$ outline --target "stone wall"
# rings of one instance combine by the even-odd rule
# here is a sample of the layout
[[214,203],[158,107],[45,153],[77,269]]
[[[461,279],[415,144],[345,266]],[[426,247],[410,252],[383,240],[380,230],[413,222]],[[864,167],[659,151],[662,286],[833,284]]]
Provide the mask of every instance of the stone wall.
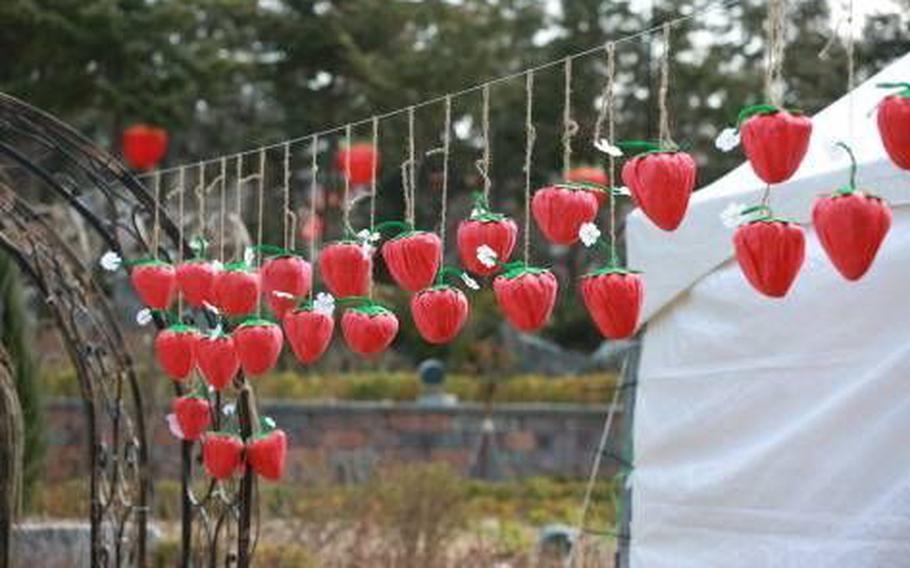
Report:
[[[484,408],[479,404],[462,404],[450,407],[429,407],[414,403],[356,402],[282,402],[264,401],[263,414],[273,417],[288,433],[290,440],[288,479],[294,481],[321,480],[354,481],[363,480],[375,466],[411,461],[444,460],[466,474],[485,466],[487,472],[504,477],[549,476],[580,478],[588,473],[607,411],[607,406],[547,404],[498,404],[492,412],[492,434],[484,438]],[[48,402],[46,414],[49,445],[45,468],[47,477],[52,481],[84,476],[87,469],[83,408],[80,401],[73,399],[54,399]],[[179,470],[178,444],[165,426],[163,409],[147,419],[151,444],[151,460],[156,478],[177,478]]]

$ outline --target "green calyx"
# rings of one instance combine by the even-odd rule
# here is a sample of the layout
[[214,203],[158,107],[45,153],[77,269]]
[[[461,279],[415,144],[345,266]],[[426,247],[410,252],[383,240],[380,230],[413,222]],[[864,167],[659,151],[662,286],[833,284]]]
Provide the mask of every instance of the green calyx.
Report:
[[781,112],[786,112],[792,115],[801,115],[803,111],[796,109],[787,109],[765,103],[752,105],[746,107],[741,110],[737,118],[736,125],[736,129],[739,130],[743,123],[754,116],[761,115],[772,115]]
[[176,333],[197,333],[200,331],[194,326],[181,323],[171,324],[166,330]]
[[256,316],[255,316],[244,319],[237,327],[255,327],[274,326],[278,324],[268,319]]
[[505,215],[491,211],[488,200],[483,192],[476,191],[472,193],[474,200],[470,220],[481,222],[499,222],[509,218]]
[[247,263],[242,261],[225,264],[222,269],[227,272],[249,272],[251,267]]
[[392,311],[384,306],[374,302],[374,303],[367,304],[351,308],[355,312],[371,317],[375,317],[385,315],[394,315]]
[[377,233],[382,234],[388,231],[394,239],[395,238],[415,232],[414,227],[409,223],[402,221],[385,221],[376,225],[372,230]]
[[546,273],[550,273],[550,269],[530,266],[521,261],[515,261],[503,265],[503,273],[499,276],[505,279],[514,279],[526,275],[540,275]]
[[554,187],[556,187],[573,191],[587,191],[607,194],[611,194],[615,197],[628,197],[628,194],[621,191],[615,187],[609,187],[589,182],[581,182],[568,181],[564,182],[561,182]]
[[390,241],[395,241],[404,239],[423,234],[429,234],[429,231],[419,230],[407,230],[398,233],[391,238]]
[[259,420],[259,430],[253,439],[257,440],[265,438],[272,434],[278,428],[275,420],[268,416],[262,416]]
[[442,266],[438,272],[435,279],[434,285],[430,288],[428,290],[447,288],[451,288],[453,287],[445,283],[446,277],[457,279],[467,284],[465,277],[468,276],[466,272],[458,268],[450,266]]
[[657,153],[674,153],[680,149],[675,145],[667,146],[662,146],[659,142],[639,140],[631,140],[629,141],[621,141],[616,144],[623,152],[623,154],[641,156]]
[[904,98],[910,98],[910,82],[889,82],[887,83],[882,83],[875,85],[879,88],[888,89],[900,89],[892,94],[892,96],[896,96]]
[[630,275],[641,274],[641,271],[639,271],[616,265],[608,265],[582,275],[582,278],[589,278],[613,274],[624,275]]
[[348,297],[336,299],[336,305],[343,306],[351,306],[352,310],[369,315],[392,314],[392,309],[370,298],[361,296],[348,296]]

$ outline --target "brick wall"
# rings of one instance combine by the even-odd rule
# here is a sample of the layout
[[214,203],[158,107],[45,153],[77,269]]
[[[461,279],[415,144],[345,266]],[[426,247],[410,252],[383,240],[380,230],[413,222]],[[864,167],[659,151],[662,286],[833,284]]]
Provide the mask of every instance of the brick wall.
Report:
[[[447,462],[467,474],[478,465],[484,422],[484,411],[481,405],[463,404],[452,407],[427,407],[412,403],[358,402],[266,402],[262,404],[264,414],[272,416],[290,436],[288,470],[289,480],[330,479],[341,481],[362,481],[376,465],[408,461],[438,460]],[[499,404],[493,410],[492,456],[486,466],[505,477],[542,475],[566,477],[583,477],[589,469],[607,411],[607,406],[544,404]],[[48,453],[45,465],[46,477],[51,481],[85,476],[87,455],[82,402],[75,399],[52,399],[46,406]],[[177,444],[164,423],[165,410],[148,418],[151,460],[155,477],[177,478],[179,469],[179,453]]]

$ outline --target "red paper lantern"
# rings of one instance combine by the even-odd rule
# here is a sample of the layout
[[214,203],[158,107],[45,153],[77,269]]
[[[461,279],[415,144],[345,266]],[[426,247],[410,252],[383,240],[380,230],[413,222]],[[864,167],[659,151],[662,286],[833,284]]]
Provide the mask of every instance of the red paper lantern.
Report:
[[382,247],[382,255],[391,276],[402,289],[409,292],[417,292],[432,285],[440,266],[441,258],[441,240],[436,234],[423,231],[410,231],[401,234],[386,242]]
[[216,479],[221,480],[229,478],[242,467],[243,461],[244,445],[240,438],[232,434],[224,433],[208,432],[203,438],[202,450],[204,466],[208,475]]
[[493,286],[497,303],[508,321],[517,329],[524,332],[533,332],[544,326],[548,321],[554,307],[558,290],[558,283],[556,278],[549,270],[529,267],[516,268],[494,278]]
[[604,337],[615,340],[627,338],[633,335],[637,327],[643,299],[643,284],[640,275],[625,270],[615,269],[604,269],[582,277],[581,288],[583,301],[598,329]]
[[754,221],[740,226],[733,236],[736,258],[744,275],[751,285],[760,292],[770,297],[783,297],[788,292],[798,273],[804,260],[805,242],[804,230],[793,222],[769,218]]
[[690,197],[696,181],[696,164],[690,155],[684,152],[659,151],[647,153],[633,158],[626,162],[622,170],[623,183],[628,186],[635,202],[655,225],[666,231],[672,231],[678,227],[685,215]]
[[196,344],[200,337],[198,330],[193,327],[181,324],[176,324],[159,332],[155,339],[154,345],[155,357],[160,367],[173,381],[184,381],[192,371],[195,365],[195,356]]
[[556,185],[543,188],[536,191],[532,199],[531,207],[533,215],[538,226],[546,238],[554,244],[569,245],[579,241],[578,231],[583,224],[591,221],[595,218],[598,208],[598,200],[591,192],[573,187]]
[[[356,143],[351,145],[349,149],[345,148],[340,148],[336,155],[335,166],[338,172],[343,176],[348,177],[350,183],[354,185],[361,185],[371,183],[374,167],[378,170],[379,164],[379,155],[374,149],[371,143]],[[348,172],[348,163],[351,168]]]
[[163,129],[145,124],[136,124],[126,129],[122,136],[122,149],[124,157],[130,167],[139,170],[149,170],[157,166],[164,156],[167,150],[168,138],[167,132]]
[[247,444],[247,459],[250,466],[255,473],[264,478],[273,481],[279,480],[284,475],[288,443],[286,434],[283,430],[277,429],[260,435]]
[[331,316],[321,313],[310,308],[301,308],[288,313],[283,320],[283,327],[289,343],[295,355],[302,363],[311,364],[318,360],[326,351],[331,341],[334,328],[334,320]]
[[387,349],[397,335],[399,324],[397,317],[390,311],[378,305],[371,304],[369,305],[347,310],[342,317],[341,324],[344,339],[351,350],[364,357],[369,357],[377,354]]
[[910,83],[889,84],[888,87],[903,87],[899,93],[887,96],[880,104],[877,111],[877,124],[883,144],[891,160],[900,168],[910,170]]
[[444,285],[430,288],[422,291],[413,296],[411,300],[411,311],[414,322],[421,336],[428,342],[434,344],[444,344],[453,340],[461,330],[466,322],[469,314],[469,303],[464,293],[460,290],[451,286]]
[[870,267],[891,225],[891,211],[887,203],[879,197],[857,191],[849,191],[818,198],[814,204],[812,214],[813,222],[820,242],[837,270],[848,280],[855,281],[862,277]]
[[808,117],[772,107],[761,105],[758,111],[741,123],[740,132],[744,151],[756,175],[768,184],[780,183],[790,178],[797,170],[807,151],[812,129],[812,123]]

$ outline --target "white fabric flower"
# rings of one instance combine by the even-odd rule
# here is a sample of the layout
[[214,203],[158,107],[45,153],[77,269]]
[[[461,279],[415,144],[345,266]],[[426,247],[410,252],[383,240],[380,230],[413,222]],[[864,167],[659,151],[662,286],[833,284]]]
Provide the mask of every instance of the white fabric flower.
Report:
[[627,196],[631,196],[631,191],[628,187],[624,186],[619,186],[611,188],[614,195]]
[[613,144],[605,138],[602,138],[596,141],[594,145],[596,149],[610,156],[615,157],[619,157],[623,156],[622,150],[617,146]]
[[357,239],[361,242],[372,243],[378,241],[380,238],[380,234],[377,232],[372,232],[368,229],[363,229],[357,233]]
[[595,224],[590,222],[586,222],[581,225],[578,235],[584,246],[589,248],[595,244],[601,236],[601,232]]
[[211,263],[211,265],[215,271],[219,271],[223,270],[224,266],[222,262],[218,260],[216,260]]
[[252,265],[255,259],[256,255],[255,250],[251,247],[246,247],[244,253],[244,263],[248,265]]
[[746,208],[743,204],[736,202],[732,202],[721,212],[720,217],[721,221],[726,228],[736,228],[742,221],[742,211]]
[[106,271],[113,272],[119,269],[122,264],[122,259],[116,252],[108,250],[102,257],[99,262],[100,266]]
[[276,427],[276,422],[270,417],[264,417],[262,420],[263,425],[268,428],[272,429]]
[[335,299],[331,294],[324,292],[317,293],[317,295],[313,303],[313,311],[331,318],[333,315],[335,308]]
[[212,338],[216,338],[222,334],[223,332],[223,328],[220,322],[216,327],[211,330],[210,335]]
[[146,326],[151,322],[153,318],[151,310],[147,308],[143,308],[136,313],[135,319],[136,323],[140,326]]
[[497,252],[487,245],[482,245],[476,248],[476,256],[479,262],[484,266],[488,268],[492,268],[496,266],[498,257]]
[[220,314],[220,313],[217,307],[210,303],[206,301],[203,301],[203,305],[204,309],[210,312],[216,316]]
[[185,439],[185,435],[179,425],[176,415],[173,413],[168,413],[165,418],[168,428],[171,433],[178,439],[183,440]]
[[283,299],[293,299],[296,297],[292,294],[287,292],[275,290],[272,293],[275,297]]
[[739,145],[740,141],[740,135],[737,129],[729,127],[721,131],[715,140],[715,147],[723,152],[729,152]]
[[471,277],[468,273],[462,271],[461,278],[462,280],[467,287],[473,290],[479,290],[480,286],[476,280]]
[[223,406],[222,410],[222,414],[229,417],[234,415],[236,412],[236,403],[228,403]]
[[361,253],[365,259],[371,258],[375,249],[368,241],[363,241],[360,245],[360,249]]
[[483,215],[483,211],[479,208],[474,207],[471,211],[470,214],[470,218],[473,219],[477,219]]

